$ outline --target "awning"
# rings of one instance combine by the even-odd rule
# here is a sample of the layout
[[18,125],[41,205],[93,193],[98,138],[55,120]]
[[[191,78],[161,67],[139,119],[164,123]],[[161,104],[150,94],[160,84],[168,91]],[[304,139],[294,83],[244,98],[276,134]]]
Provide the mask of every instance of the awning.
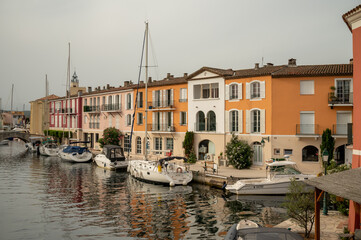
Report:
[[344,171],[337,173],[326,175],[327,176],[318,177],[306,180],[305,183],[306,183],[319,189],[324,191],[346,199],[351,200],[360,204],[361,204],[361,168],[352,169]]

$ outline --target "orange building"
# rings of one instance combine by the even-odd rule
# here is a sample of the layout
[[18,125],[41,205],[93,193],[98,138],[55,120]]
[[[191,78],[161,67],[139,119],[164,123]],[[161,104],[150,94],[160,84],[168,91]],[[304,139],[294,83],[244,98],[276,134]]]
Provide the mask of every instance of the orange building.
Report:
[[327,128],[331,129],[335,142],[335,160],[339,163],[351,163],[352,152],[347,147],[347,124],[352,123],[353,95],[352,64],[318,65],[297,66],[295,59],[290,59],[288,65],[275,66],[271,64],[261,67],[257,64],[255,68],[235,71],[233,76],[226,78],[226,102],[225,106],[227,122],[226,127],[227,139],[230,139],[231,133],[235,133],[252,145],[254,150],[253,164],[263,166],[266,159],[273,158],[280,158],[288,154],[291,159],[297,162],[300,169],[305,172],[312,173],[322,172],[322,162],[320,156],[320,149],[322,132]]

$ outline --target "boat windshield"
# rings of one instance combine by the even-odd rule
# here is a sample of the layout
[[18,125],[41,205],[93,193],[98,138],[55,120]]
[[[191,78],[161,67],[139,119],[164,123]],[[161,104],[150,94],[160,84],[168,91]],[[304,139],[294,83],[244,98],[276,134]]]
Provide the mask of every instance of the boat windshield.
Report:
[[284,165],[286,166],[279,166],[271,167],[271,172],[272,172],[277,175],[297,175],[302,173],[293,167],[294,166],[288,165]]

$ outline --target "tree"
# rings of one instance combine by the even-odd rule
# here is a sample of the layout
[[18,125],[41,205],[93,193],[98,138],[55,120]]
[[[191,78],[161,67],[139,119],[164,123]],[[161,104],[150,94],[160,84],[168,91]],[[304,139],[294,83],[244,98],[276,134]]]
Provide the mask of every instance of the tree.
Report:
[[103,134],[103,138],[101,138],[97,141],[100,143],[100,147],[102,147],[105,145],[119,145],[119,141],[120,141],[122,135],[121,131],[115,128],[115,127],[112,127],[104,129]]
[[252,164],[252,159],[253,153],[252,149],[248,144],[248,143],[242,140],[240,140],[234,135],[233,134],[231,140],[226,146],[226,154],[229,161],[229,164],[236,168],[236,169],[240,169],[249,168]]
[[322,138],[322,142],[320,146],[321,151],[321,155],[326,148],[329,154],[327,165],[329,164],[329,163],[333,158],[333,154],[334,150],[335,142],[334,138],[332,137],[331,130],[327,128],[327,129],[323,131]]
[[185,136],[184,140],[182,144],[184,149],[185,149],[185,154],[186,158],[189,158],[192,152],[194,153],[194,147],[193,149],[194,139],[194,132],[189,132],[187,131],[185,135]]
[[313,227],[315,215],[314,212],[314,194],[312,190],[307,191],[306,186],[303,182],[299,182],[292,178],[291,183],[289,191],[286,195],[286,200],[284,204],[283,204],[287,209],[288,216],[294,219],[300,226],[304,228],[305,232],[305,237],[308,238]]

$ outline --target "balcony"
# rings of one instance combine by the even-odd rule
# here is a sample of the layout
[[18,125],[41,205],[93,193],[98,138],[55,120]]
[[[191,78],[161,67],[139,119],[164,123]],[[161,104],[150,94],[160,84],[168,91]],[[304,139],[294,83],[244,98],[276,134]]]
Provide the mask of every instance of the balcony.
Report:
[[148,108],[151,109],[156,110],[154,109],[159,109],[159,110],[163,108],[163,109],[165,108],[170,109],[174,109],[174,104],[172,99],[164,101],[156,101],[148,102]]
[[76,114],[75,110],[72,109],[74,108],[62,108],[61,111],[61,113],[70,114]]
[[319,135],[319,128],[318,124],[296,124],[296,135],[300,135],[309,136]]
[[353,106],[353,92],[349,92],[341,93],[330,92],[328,95],[328,103],[331,108],[334,106]]
[[347,124],[334,124],[332,130],[332,135],[341,136],[347,136]]
[[91,113],[99,113],[100,111],[100,106],[84,106],[84,112]]
[[204,123],[198,122],[196,123],[195,124],[195,131],[200,132],[216,132],[217,126],[216,128],[216,123],[210,123],[206,124]]
[[154,131],[167,132],[175,132],[175,127],[172,125],[164,124],[160,124],[154,123],[156,124],[149,124],[147,125],[147,129],[150,129],[150,131]]
[[102,107],[102,111],[109,112],[111,111],[116,112],[120,112],[121,110],[121,106],[117,103],[115,104],[103,104]]

